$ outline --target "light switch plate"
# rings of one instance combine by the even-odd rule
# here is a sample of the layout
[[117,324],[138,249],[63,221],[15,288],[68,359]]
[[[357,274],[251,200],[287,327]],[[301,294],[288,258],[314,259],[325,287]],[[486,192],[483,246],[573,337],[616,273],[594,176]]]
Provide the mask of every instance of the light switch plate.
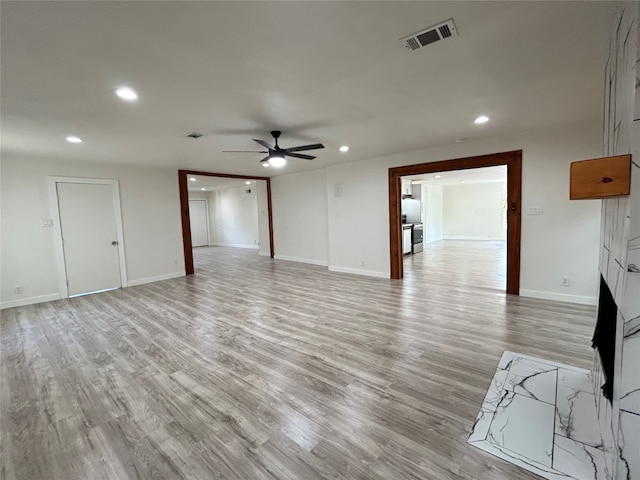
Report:
[[53,227],[53,219],[43,219],[42,222],[42,226],[45,227]]
[[542,213],[542,207],[540,206],[528,206],[527,209],[527,215],[541,215]]

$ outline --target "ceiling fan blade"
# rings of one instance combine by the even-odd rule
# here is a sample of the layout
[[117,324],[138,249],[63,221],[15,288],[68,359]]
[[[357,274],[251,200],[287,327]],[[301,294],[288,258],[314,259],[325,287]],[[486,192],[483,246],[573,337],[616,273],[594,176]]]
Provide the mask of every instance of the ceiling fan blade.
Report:
[[287,152],[294,152],[310,150],[319,149],[325,148],[323,144],[314,144],[295,147],[288,148],[284,149],[286,153]]
[[267,162],[271,157],[271,155],[267,155],[266,157],[261,160],[260,161],[259,163]]
[[309,160],[315,159],[316,158],[315,156],[300,154],[296,153],[292,153],[286,152],[285,155],[291,157],[299,158]]
[[257,139],[253,139],[253,140],[266,148],[271,151],[271,150],[275,150],[275,147],[274,147],[270,145],[265,141]]
[[268,153],[268,151],[260,151],[242,150],[234,150],[230,151],[228,150],[224,150],[226,151],[222,151],[222,153]]

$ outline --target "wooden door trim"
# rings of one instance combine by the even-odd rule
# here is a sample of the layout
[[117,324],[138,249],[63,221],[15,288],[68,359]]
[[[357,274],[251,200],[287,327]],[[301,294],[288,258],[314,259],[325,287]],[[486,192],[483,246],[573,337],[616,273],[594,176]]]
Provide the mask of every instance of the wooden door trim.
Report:
[[507,165],[507,209],[508,213],[507,222],[507,283],[506,292],[510,294],[519,295],[520,283],[521,206],[522,160],[522,150],[426,163],[389,168],[389,218],[391,279],[399,279],[403,277],[402,235],[401,218],[401,197],[400,180],[402,176],[412,175],[504,165]]
[[247,175],[242,175],[218,173],[189,170],[178,170],[181,217],[185,269],[186,275],[194,274],[194,267],[188,202],[188,176],[193,175],[243,179],[252,180],[262,180],[266,181],[268,219],[270,250],[270,257],[274,258],[273,227],[272,206],[270,177],[263,177]]

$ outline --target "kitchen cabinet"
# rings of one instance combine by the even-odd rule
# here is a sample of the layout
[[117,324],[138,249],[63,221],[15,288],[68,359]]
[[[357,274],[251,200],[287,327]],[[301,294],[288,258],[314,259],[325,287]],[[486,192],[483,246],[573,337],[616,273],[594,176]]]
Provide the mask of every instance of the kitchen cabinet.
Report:
[[412,184],[411,180],[406,180],[402,178],[401,179],[401,195],[407,195],[411,196],[412,194]]
[[403,225],[403,236],[402,247],[403,255],[412,253],[412,225]]

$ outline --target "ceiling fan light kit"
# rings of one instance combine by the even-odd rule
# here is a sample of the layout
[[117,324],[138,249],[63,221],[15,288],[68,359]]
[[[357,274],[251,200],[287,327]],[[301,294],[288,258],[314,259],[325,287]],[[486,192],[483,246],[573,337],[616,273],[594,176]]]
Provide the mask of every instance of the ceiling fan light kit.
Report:
[[[312,160],[317,157],[296,152],[298,152],[325,148],[324,145],[319,143],[287,148],[281,148],[278,143],[278,140],[281,135],[281,131],[270,131],[275,141],[275,145],[273,146],[263,140],[257,139],[253,139],[254,141],[267,149],[267,151],[255,151],[255,153],[268,153],[268,155],[259,162],[266,167],[272,166],[277,168],[282,167],[286,164],[286,157],[298,158],[308,160]],[[224,151],[222,152],[237,153],[247,152],[248,151]]]

